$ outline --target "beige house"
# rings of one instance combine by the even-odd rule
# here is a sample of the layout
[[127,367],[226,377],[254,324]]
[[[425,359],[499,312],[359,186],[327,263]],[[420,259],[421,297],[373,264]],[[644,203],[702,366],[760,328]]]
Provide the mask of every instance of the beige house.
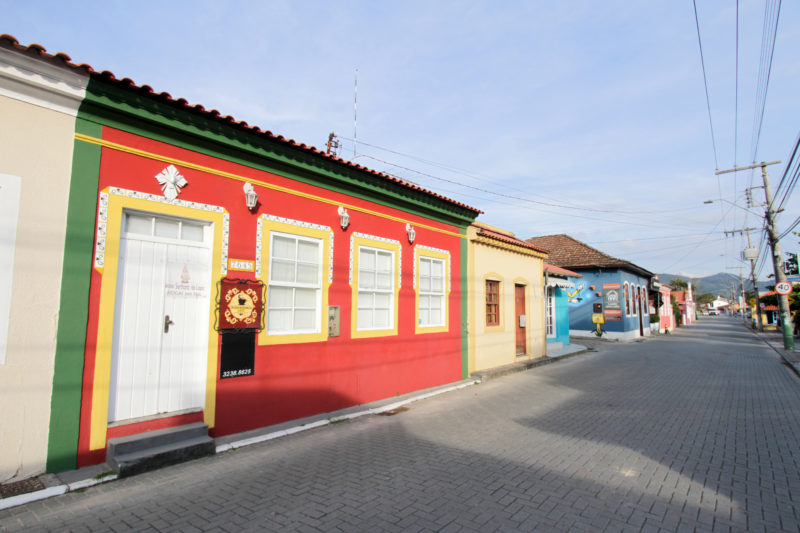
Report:
[[45,471],[46,463],[57,336],[69,189],[77,109],[84,96],[89,74],[74,65],[68,66],[68,57],[45,54],[24,54],[12,38],[0,35],[0,114],[3,124],[0,130],[0,392],[0,482],[29,477]]
[[468,230],[469,246],[469,259],[468,274],[470,282],[469,317],[469,373],[545,356],[546,352],[546,341],[544,327],[544,299],[543,260],[548,256],[546,251],[517,238],[510,232],[480,223],[473,223]]

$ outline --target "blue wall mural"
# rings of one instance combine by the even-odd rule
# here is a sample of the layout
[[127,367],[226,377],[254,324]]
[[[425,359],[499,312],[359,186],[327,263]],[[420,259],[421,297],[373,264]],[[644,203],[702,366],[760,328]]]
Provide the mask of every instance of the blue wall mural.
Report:
[[[569,279],[575,283],[575,289],[567,289],[570,328],[573,333],[584,333],[593,331],[597,328],[592,321],[593,305],[597,303],[603,304],[603,284],[618,284],[623,290],[621,320],[610,320],[607,316],[603,329],[608,332],[624,333],[634,332],[638,335],[640,327],[640,316],[639,311],[641,302],[641,328],[649,330],[649,318],[646,293],[649,279],[620,269],[600,270],[596,269],[588,270],[573,269],[585,277]],[[636,304],[634,310],[625,301],[625,296]],[[631,286],[634,295],[638,292],[638,299],[631,297]]]

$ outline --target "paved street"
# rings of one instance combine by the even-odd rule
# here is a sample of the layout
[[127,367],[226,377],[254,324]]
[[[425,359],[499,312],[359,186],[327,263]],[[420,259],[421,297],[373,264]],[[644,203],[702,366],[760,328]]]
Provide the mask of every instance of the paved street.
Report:
[[673,334],[633,343],[597,343],[597,351],[411,404],[409,410],[392,416],[364,417],[31,504],[0,512],[0,530],[29,530],[80,531],[462,531],[798,531],[800,527],[800,380],[781,361],[777,354],[732,318],[708,317]]

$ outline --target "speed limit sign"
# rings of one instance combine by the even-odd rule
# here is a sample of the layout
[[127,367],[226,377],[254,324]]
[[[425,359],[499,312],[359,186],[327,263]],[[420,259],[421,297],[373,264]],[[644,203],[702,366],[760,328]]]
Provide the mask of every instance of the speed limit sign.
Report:
[[785,281],[781,281],[776,284],[775,289],[776,292],[781,295],[789,295],[792,291],[792,286],[789,282]]

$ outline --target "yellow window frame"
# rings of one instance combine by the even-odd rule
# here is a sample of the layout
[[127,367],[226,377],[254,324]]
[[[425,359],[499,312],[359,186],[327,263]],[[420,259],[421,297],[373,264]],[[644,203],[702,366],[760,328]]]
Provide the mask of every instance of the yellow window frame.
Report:
[[[401,286],[402,249],[399,241],[357,233],[353,233],[351,237],[350,257],[351,271],[350,279],[351,293],[351,338],[370,338],[397,335],[399,319],[399,293]],[[392,251],[394,259],[393,321],[393,326],[387,329],[367,330],[358,330],[357,324],[358,312],[359,252],[361,247],[365,247],[382,250]]]
[[[415,305],[415,334],[436,333],[449,331],[449,300],[452,286],[451,273],[451,260],[450,253],[444,250],[438,250],[419,245],[415,247],[414,269]],[[422,258],[442,260],[444,264],[444,306],[442,310],[444,318],[444,324],[437,326],[424,326],[420,324],[420,261]]]
[[267,215],[262,215],[258,220],[257,243],[256,275],[266,286],[266,295],[263,312],[267,313],[267,305],[269,298],[270,236],[274,232],[296,236],[317,239],[322,242],[322,252],[321,275],[322,276],[319,321],[319,331],[315,333],[268,334],[266,327],[258,334],[258,345],[275,345],[316,342],[325,342],[328,338],[328,312],[329,290],[332,279],[332,266],[333,234],[329,227]]

